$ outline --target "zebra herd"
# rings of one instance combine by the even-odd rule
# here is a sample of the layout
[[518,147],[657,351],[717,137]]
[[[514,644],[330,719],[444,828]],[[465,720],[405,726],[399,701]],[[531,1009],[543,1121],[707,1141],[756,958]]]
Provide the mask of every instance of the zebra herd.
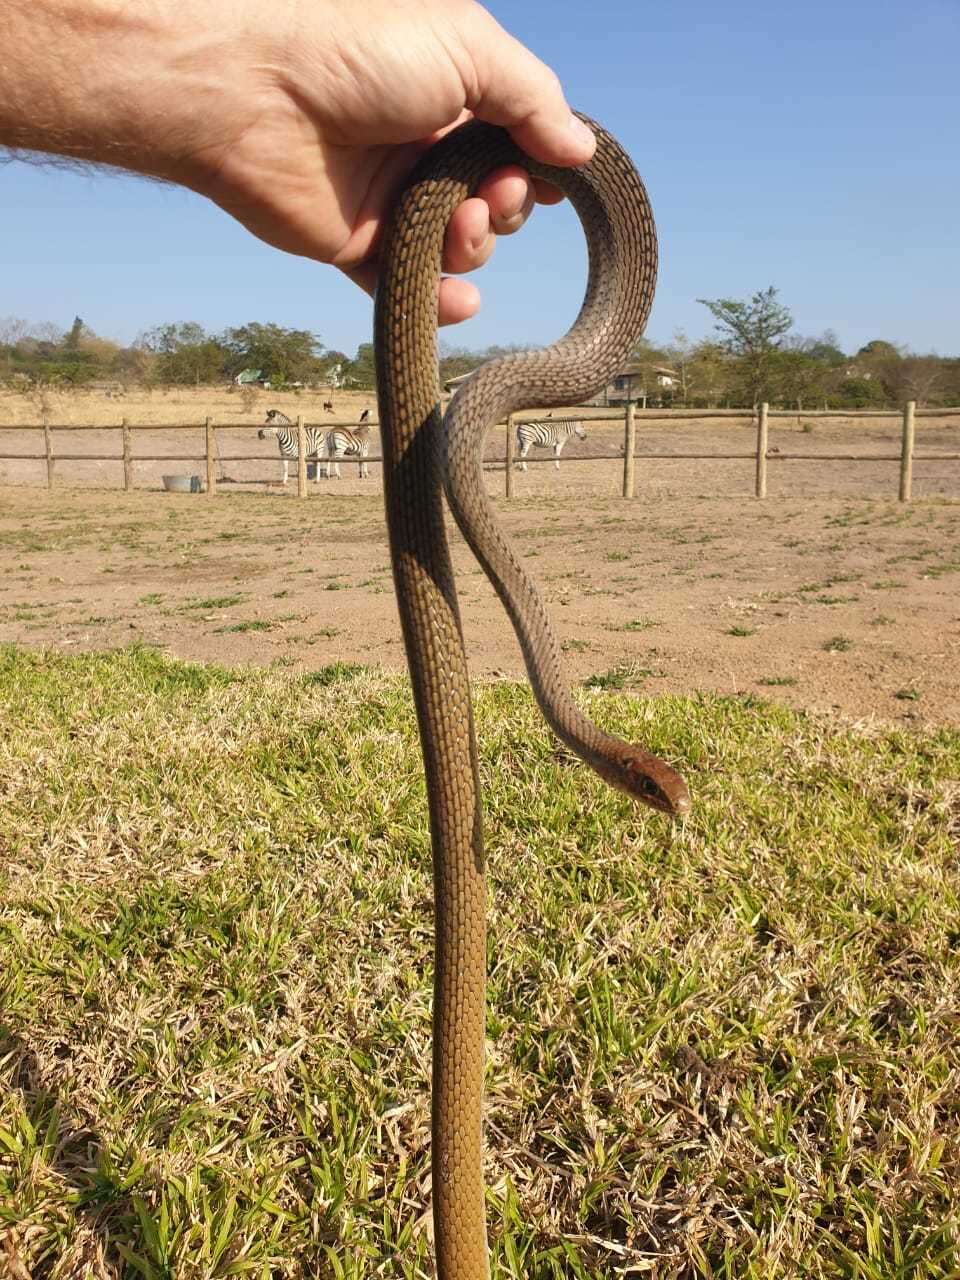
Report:
[[[358,459],[359,478],[366,478],[370,472],[366,460],[369,449],[369,410],[365,409],[356,428],[334,427],[327,429],[311,426],[305,428],[307,460],[316,462],[315,480],[318,484],[321,478],[331,479],[331,465],[336,479],[341,479],[340,458],[354,457]],[[553,419],[549,417],[543,420],[517,423],[516,444],[519,468],[523,471],[527,470],[526,458],[531,448],[546,449],[552,447],[556,470],[560,467],[559,458],[564,446],[571,436],[586,440],[586,432],[582,421],[574,419]],[[272,409],[266,413],[266,423],[258,432],[259,439],[276,438],[282,463],[282,484],[288,484],[289,462],[298,458],[298,438],[296,424],[280,410]]]
[[[331,465],[336,479],[341,479],[339,460],[346,457],[357,457],[360,479],[366,478],[370,472],[366,460],[369,449],[369,426],[366,422],[370,412],[364,409],[360,423],[355,429],[340,427],[328,428],[306,427],[306,459],[316,461],[316,483],[322,478],[331,478]],[[299,453],[297,428],[290,418],[279,410],[271,409],[266,413],[266,425],[258,431],[258,438],[265,439],[273,436],[277,440],[283,468],[282,483],[287,485],[289,462],[298,458]]]

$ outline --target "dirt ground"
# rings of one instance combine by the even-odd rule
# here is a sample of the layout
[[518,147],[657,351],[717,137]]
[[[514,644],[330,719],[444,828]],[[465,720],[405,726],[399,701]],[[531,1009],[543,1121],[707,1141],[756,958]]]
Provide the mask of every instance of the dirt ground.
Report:
[[[655,694],[705,689],[770,697],[803,708],[899,722],[956,722],[960,713],[960,462],[916,462],[913,503],[896,502],[897,464],[770,460],[769,499],[754,500],[752,460],[637,460],[637,499],[619,498],[622,428],[597,424],[576,451],[609,452],[610,462],[536,466],[516,477],[516,497],[497,504],[510,536],[541,585],[562,638],[571,677]],[[223,478],[217,496],[169,494],[150,487],[128,494],[93,487],[121,480],[119,464],[61,462],[55,490],[36,487],[46,477],[42,462],[0,463],[0,641],[81,650],[145,642],[187,659],[321,666],[340,660],[398,667],[403,662],[384,529],[378,465],[368,481],[357,480],[356,463],[344,464],[344,479],[311,483],[308,501],[295,499],[295,481],[282,490],[275,442],[226,428],[218,432]],[[472,672],[521,676],[522,662],[503,609],[457,533],[453,535]],[[772,428],[770,447],[783,453],[898,452],[898,423],[801,420]],[[747,424],[675,422],[640,426],[638,452],[749,453],[755,436]],[[959,451],[960,419],[918,421],[918,451]],[[99,452],[100,431],[76,433],[70,451]],[[169,463],[141,464],[137,484],[155,486]],[[0,453],[22,447],[26,432],[0,432]],[[256,425],[276,400],[264,395],[248,417]],[[491,493],[503,494],[502,465],[487,471]],[[158,431],[149,452],[183,448]],[[230,464],[229,456],[262,452],[263,462]],[[182,406],[165,405],[158,421],[176,421]],[[503,456],[500,438],[490,442],[490,454]],[[122,406],[133,422],[144,415]]]

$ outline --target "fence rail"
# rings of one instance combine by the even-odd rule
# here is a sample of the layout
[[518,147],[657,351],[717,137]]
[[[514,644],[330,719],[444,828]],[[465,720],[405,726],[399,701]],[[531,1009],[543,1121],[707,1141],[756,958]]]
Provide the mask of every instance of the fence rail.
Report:
[[[761,500],[767,495],[767,467],[770,462],[810,461],[879,462],[899,463],[899,501],[911,500],[913,462],[960,461],[960,452],[918,454],[915,450],[915,421],[925,418],[960,418],[960,408],[918,409],[912,400],[901,410],[866,410],[852,411],[771,409],[763,403],[756,412],[736,409],[678,410],[641,409],[628,402],[623,411],[594,414],[584,420],[590,425],[601,422],[623,422],[624,428],[622,493],[625,499],[635,496],[635,460],[753,460],[756,467],[754,495]],[[54,488],[56,463],[70,461],[122,463],[126,492],[134,488],[135,464],[145,462],[206,463],[206,493],[215,495],[218,485],[217,471],[230,462],[264,462],[266,454],[219,454],[216,429],[259,431],[261,424],[229,422],[216,423],[209,417],[202,423],[132,424],[125,418],[117,425],[59,425],[44,421],[38,424],[0,424],[0,432],[31,431],[42,432],[44,453],[0,453],[0,461],[45,461],[48,488]],[[804,418],[901,420],[901,447],[898,453],[786,453],[769,449],[769,421]],[[751,451],[719,452],[636,451],[636,423],[715,419],[738,420],[756,424],[756,445]],[[163,454],[133,453],[135,432],[203,431],[204,453]],[[120,431],[122,452],[109,455],[54,451],[54,432]],[[506,498],[513,496],[515,429],[520,422],[542,420],[542,414],[516,413],[497,426],[505,432],[505,456],[483,461],[486,467],[504,466]],[[299,498],[307,497],[308,483],[305,422],[301,415],[296,422],[299,443],[297,477]],[[607,453],[578,453],[565,457],[565,465],[587,462],[621,460],[620,455]],[[536,466],[553,463],[553,456],[526,457],[525,461]],[[356,426],[356,422],[323,422],[324,429]],[[376,454],[364,459],[370,463],[382,463],[383,455]]]

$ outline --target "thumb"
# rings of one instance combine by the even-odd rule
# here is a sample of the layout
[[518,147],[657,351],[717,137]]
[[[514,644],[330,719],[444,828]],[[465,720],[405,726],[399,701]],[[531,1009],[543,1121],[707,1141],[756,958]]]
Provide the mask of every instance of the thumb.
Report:
[[577,166],[587,163],[595,152],[596,140],[590,128],[572,113],[555,73],[516,39],[508,34],[487,11],[479,7],[475,10],[478,20],[476,38],[468,50],[476,71],[476,96],[471,95],[470,109],[477,118],[506,128],[519,146],[533,158],[541,162],[558,166]]

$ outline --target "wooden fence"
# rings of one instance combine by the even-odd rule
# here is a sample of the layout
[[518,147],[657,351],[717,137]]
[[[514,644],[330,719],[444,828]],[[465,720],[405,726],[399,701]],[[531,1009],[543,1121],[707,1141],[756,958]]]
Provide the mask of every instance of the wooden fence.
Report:
[[[755,413],[741,410],[639,409],[631,402],[621,412],[597,414],[583,420],[588,424],[613,421],[624,423],[622,494],[628,500],[635,495],[635,459],[753,460],[755,464],[755,496],[760,499],[766,498],[768,463],[796,461],[899,462],[899,501],[911,500],[913,461],[960,461],[960,453],[915,453],[915,424],[917,417],[960,418],[960,408],[918,410],[911,400],[901,412],[880,410],[841,411],[825,410],[774,410],[762,403]],[[237,430],[259,430],[262,424],[226,422],[217,424],[210,417],[203,422],[204,453],[179,455],[133,454],[133,440],[135,431],[196,431],[199,424],[131,424],[124,418],[118,428],[107,425],[58,426],[48,423],[18,425],[0,424],[0,431],[37,431],[43,434],[44,453],[0,454],[0,461],[45,460],[48,488],[54,488],[56,463],[67,461],[122,462],[125,491],[134,489],[134,465],[143,462],[204,462],[208,496],[217,492],[217,469],[227,462],[266,462],[265,454],[218,456],[215,426]],[[771,419],[806,418],[901,419],[902,425],[899,453],[770,453],[767,436]],[[636,452],[637,420],[662,423],[681,420],[746,419],[756,423],[756,444],[753,450],[722,453],[658,452]],[[120,430],[122,453],[105,455],[54,451],[54,430],[68,432]],[[505,466],[505,497],[513,496],[515,435],[517,422],[537,419],[533,414],[514,414],[500,427],[505,430],[505,457],[484,461]],[[299,498],[307,497],[306,429],[302,415],[296,424],[299,440],[297,488]],[[616,454],[581,453],[564,457],[564,466],[589,461],[618,461]],[[553,463],[553,457],[527,457],[525,461],[535,465]],[[357,424],[328,422],[323,428],[353,427]],[[371,455],[366,462],[383,462],[381,455]]]

